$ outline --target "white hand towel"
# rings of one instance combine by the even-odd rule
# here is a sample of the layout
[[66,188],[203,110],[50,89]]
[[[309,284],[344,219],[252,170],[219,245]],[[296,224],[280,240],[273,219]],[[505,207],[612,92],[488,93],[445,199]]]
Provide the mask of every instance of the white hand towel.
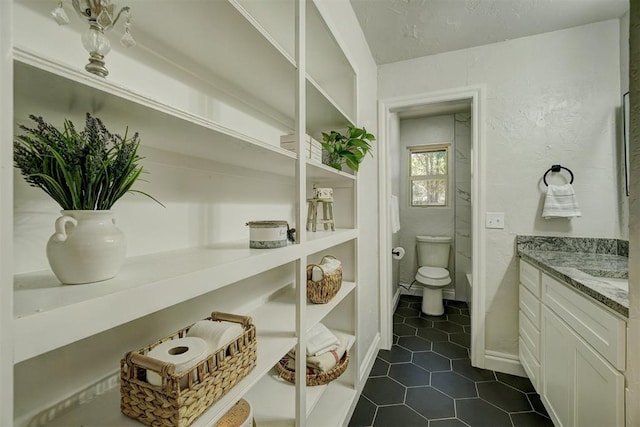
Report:
[[399,208],[399,198],[395,195],[391,195],[390,205],[391,224],[392,232],[393,234],[397,233],[400,229]]
[[325,276],[334,272],[341,266],[341,261],[334,258],[324,258],[320,266],[314,266],[312,269],[312,275],[311,280],[315,282],[321,281]]
[[330,347],[339,344],[339,339],[325,326],[321,323],[317,323],[308,331],[307,346],[307,356],[321,354],[321,350],[330,351]]
[[545,219],[557,217],[563,218],[580,217],[581,213],[576,197],[574,189],[571,184],[566,184],[562,185],[549,185],[547,190],[542,215]]

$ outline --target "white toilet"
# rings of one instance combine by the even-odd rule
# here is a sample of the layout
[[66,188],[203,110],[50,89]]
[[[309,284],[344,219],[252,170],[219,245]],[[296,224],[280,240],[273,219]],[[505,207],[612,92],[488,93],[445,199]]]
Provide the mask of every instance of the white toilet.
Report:
[[448,268],[451,244],[451,237],[421,236],[416,236],[417,256],[418,270],[415,279],[423,288],[422,312],[428,315],[433,315],[438,316],[444,314],[443,295],[442,288],[451,283],[451,279]]

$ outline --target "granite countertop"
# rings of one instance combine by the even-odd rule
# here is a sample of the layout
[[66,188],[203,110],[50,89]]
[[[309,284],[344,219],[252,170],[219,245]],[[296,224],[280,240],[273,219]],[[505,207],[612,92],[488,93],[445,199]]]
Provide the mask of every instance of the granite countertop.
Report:
[[556,279],[563,281],[586,296],[596,300],[628,319],[628,243],[625,247],[626,242],[613,239],[557,238],[530,236],[518,236],[516,240],[517,248],[517,255]]

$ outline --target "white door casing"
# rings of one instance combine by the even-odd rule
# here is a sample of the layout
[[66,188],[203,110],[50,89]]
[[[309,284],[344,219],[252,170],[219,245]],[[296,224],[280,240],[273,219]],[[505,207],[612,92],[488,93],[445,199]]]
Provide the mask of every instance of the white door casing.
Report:
[[391,256],[391,235],[389,203],[390,198],[389,129],[389,122],[391,115],[404,109],[445,102],[458,101],[469,101],[471,105],[472,171],[471,195],[472,205],[472,275],[473,279],[471,317],[472,326],[471,331],[471,361],[473,366],[483,368],[485,364],[485,335],[484,331],[485,303],[485,232],[482,219],[485,212],[485,172],[484,121],[486,88],[481,85],[379,100],[378,109],[378,138],[379,187],[380,191],[379,204],[380,243],[379,252],[380,280],[380,316],[381,348],[390,349],[392,342],[392,314],[393,308]]

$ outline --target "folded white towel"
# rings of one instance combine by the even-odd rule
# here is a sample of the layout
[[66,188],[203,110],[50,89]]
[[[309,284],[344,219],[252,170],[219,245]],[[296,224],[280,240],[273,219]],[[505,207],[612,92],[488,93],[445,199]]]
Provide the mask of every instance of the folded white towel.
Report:
[[[336,334],[339,340],[339,344],[337,349],[323,354],[319,356],[308,356],[306,362],[307,370],[307,374],[317,374],[329,371],[337,365],[344,355],[352,339],[347,335],[339,333]],[[295,349],[293,349],[281,360],[289,370],[295,370]]]
[[317,357],[329,352],[334,351],[339,348],[339,344],[331,344],[317,350],[315,353],[306,355],[309,357]]
[[391,195],[390,206],[391,226],[393,234],[398,232],[400,229],[399,205],[399,198],[395,195]]
[[334,258],[327,258],[329,257],[323,258],[321,266],[314,266],[312,269],[312,274],[311,281],[318,282],[323,279],[325,275],[330,274],[336,271],[341,265],[341,261]]
[[542,215],[546,219],[557,217],[565,218],[578,217],[582,215],[578,204],[573,186],[570,184],[566,184],[562,185],[549,185],[546,194]]
[[307,346],[307,356],[319,355],[329,351],[334,350],[333,346],[337,346],[339,343],[339,339],[325,326],[321,323],[317,323],[308,331]]

